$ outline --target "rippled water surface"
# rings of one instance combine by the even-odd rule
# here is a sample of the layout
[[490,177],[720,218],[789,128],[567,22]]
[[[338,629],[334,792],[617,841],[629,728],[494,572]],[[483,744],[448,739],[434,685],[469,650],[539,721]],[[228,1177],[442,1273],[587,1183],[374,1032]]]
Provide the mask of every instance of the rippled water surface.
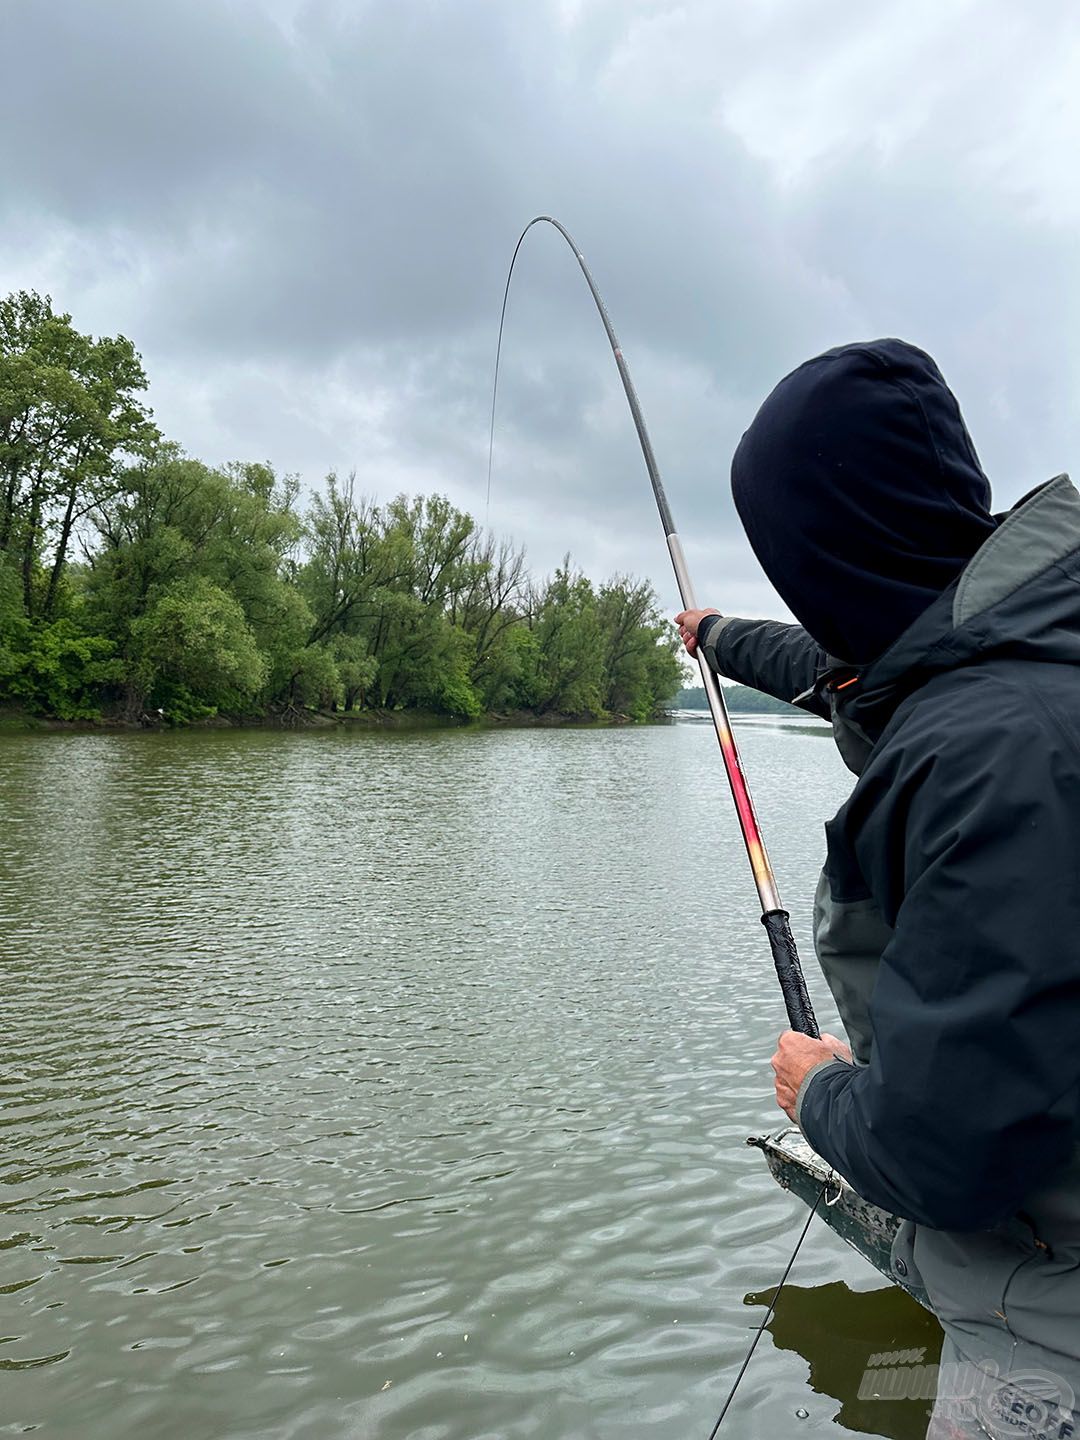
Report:
[[[706,725],[646,729],[422,733],[31,735],[0,738],[0,1034],[0,1433],[51,1437],[262,1440],[639,1440],[706,1436],[802,1223],[799,1203],[777,1189],[744,1136],[776,1125],[766,1065],[783,1015],[712,733]],[[921,1406],[858,1400],[857,1389],[871,1351],[936,1343],[923,1314],[816,1224],[721,1433],[730,1437],[920,1435]],[[845,774],[826,735],[754,721],[742,727],[745,760],[785,897],[804,948],[825,819],[847,791]],[[819,1015],[832,1019],[818,980]]]

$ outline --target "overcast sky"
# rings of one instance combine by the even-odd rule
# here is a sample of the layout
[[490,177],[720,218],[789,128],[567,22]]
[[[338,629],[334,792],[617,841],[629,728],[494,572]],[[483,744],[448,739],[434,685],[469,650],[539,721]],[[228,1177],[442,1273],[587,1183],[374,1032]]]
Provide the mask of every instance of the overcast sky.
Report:
[[[1080,10],[1069,0],[908,0],[897,6],[854,0],[339,0],[1,0],[6,75],[0,91],[0,288],[47,291],[84,331],[128,334],[144,357],[158,424],[203,460],[265,459],[315,485],[328,469],[355,470],[366,493],[438,491],[484,519],[491,372],[502,283],[517,233],[536,212],[557,214],[590,260],[627,353],[702,600],[737,613],[783,614],[741,537],[728,492],[732,448],[772,384],[809,354],[842,342],[894,333],[931,350],[957,393],[1001,508],[1054,472],[1080,469]],[[490,525],[526,545],[534,569],[548,571],[567,549],[595,577],[622,570],[649,575],[674,609],[665,551],[612,361],[573,258],[552,230],[536,228],[519,263],[505,341]]]

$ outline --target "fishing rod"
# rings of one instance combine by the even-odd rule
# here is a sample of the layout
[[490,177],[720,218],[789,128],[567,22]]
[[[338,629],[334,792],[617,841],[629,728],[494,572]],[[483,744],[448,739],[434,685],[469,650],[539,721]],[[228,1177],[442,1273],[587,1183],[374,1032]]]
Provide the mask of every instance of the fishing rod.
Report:
[[[775,878],[765,846],[720,685],[698,646],[696,657],[758,895],[762,914],[791,1029],[819,1039],[820,1035],[805,982],[788,912],[782,906]],[[491,408],[487,495],[490,502],[495,413],[502,343],[509,292],[518,255],[528,232],[538,223],[554,226],[573,251],[601,318],[617,366],[641,446],[684,610],[698,608],[680,539],[676,529],[633,382],[606,307],[580,249],[560,221],[544,214],[531,220],[520,235],[509,267],[501,310]]]

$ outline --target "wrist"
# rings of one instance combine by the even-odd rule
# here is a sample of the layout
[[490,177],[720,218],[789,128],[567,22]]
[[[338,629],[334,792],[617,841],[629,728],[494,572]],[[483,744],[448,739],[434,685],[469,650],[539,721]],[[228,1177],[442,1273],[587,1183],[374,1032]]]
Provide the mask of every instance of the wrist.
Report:
[[709,635],[723,619],[724,617],[717,613],[710,613],[702,618],[697,629],[697,643],[700,648],[707,643]]
[[851,1068],[851,1062],[845,1060],[840,1056],[834,1054],[828,1058],[822,1059],[810,1067],[803,1076],[797,1091],[794,1108],[794,1115],[795,1123],[803,1130],[802,1114],[807,1094],[812,1083],[820,1074],[835,1067]]

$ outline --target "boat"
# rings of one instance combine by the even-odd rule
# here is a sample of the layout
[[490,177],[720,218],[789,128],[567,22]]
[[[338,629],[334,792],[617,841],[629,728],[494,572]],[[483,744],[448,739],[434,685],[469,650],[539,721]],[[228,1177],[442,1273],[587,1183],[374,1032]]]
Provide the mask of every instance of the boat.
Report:
[[825,1191],[817,1213],[834,1232],[891,1282],[901,1287],[925,1308],[931,1308],[924,1290],[908,1283],[891,1269],[891,1247],[900,1222],[896,1216],[864,1199],[814,1151],[796,1126],[788,1126],[773,1134],[748,1137],[747,1144],[761,1150],[775,1180],[809,1206],[814,1206]]

